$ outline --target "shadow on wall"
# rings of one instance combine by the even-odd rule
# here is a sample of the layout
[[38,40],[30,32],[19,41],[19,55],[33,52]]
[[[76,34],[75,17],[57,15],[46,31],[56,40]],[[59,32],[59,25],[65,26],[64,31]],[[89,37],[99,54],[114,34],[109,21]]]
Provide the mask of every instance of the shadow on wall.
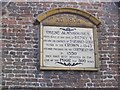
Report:
[[[119,31],[118,32],[118,45],[120,45],[120,1],[115,3],[118,7],[118,16],[119,18],[118,23],[118,27]],[[119,79],[118,85],[120,89],[120,47],[118,46],[119,47],[118,50],[118,62],[119,67],[118,70],[119,68],[118,72],[119,70],[118,74],[119,72],[118,81]]]
[[[118,45],[120,45],[120,0],[119,2],[115,2],[115,3],[118,7],[118,16],[119,18],[118,23],[118,27],[119,31],[118,32]],[[119,71],[118,74],[119,72],[118,81],[119,79],[118,85],[120,89],[120,47],[118,46],[119,47],[118,50],[118,61],[119,69],[118,67]]]
[[[119,16],[118,25],[118,30],[119,28],[118,35],[118,45],[120,45],[120,0],[119,2],[115,2],[115,3],[118,7],[118,18]],[[120,89],[120,47],[118,46],[119,47],[118,50],[118,63],[119,67],[118,69],[119,73],[118,71],[119,74],[118,79],[119,80],[118,85]]]
[[[120,1],[115,3],[118,7],[118,17],[119,15],[118,26],[119,29],[118,34],[118,45],[120,45]],[[118,86],[120,87],[120,46],[118,49],[118,61],[119,59],[118,63],[119,67],[119,73],[118,71],[119,74],[119,78],[118,76],[119,81],[118,85],[119,84]]]

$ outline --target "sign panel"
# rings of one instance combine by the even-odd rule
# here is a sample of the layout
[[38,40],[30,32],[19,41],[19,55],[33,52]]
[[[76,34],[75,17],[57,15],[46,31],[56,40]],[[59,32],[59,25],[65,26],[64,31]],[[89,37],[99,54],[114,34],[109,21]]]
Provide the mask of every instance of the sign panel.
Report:
[[46,68],[51,69],[49,68],[56,69],[72,69],[91,68],[95,68],[95,50],[94,35],[93,28],[88,28],[70,27],[66,27],[48,26],[43,26],[41,30],[41,64],[41,68],[45,69]]

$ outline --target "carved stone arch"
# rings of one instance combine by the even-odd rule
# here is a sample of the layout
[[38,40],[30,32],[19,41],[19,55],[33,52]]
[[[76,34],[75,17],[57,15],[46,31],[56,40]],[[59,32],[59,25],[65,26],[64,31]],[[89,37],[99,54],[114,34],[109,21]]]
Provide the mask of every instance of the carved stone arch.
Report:
[[[51,25],[52,22],[54,26],[56,23],[56,19],[52,16],[55,16],[58,18],[61,18],[60,14],[61,15],[65,14],[77,16],[78,18],[78,16],[82,18],[79,19],[81,19],[79,25],[81,24],[83,24],[80,26],[84,26],[84,25],[89,27],[90,26],[96,26],[100,25],[100,21],[95,17],[91,14],[85,11],[79,9],[73,8],[55,8],[57,9],[53,9],[43,13],[37,16],[37,20],[40,22],[47,23],[47,25]],[[65,25],[65,26],[69,26],[69,24],[66,25],[66,23],[68,23],[63,21],[62,23],[64,24],[61,26]],[[65,18],[63,19],[67,19],[66,18],[64,15]],[[70,26],[73,25],[72,23]],[[74,25],[77,26],[78,26],[78,25]],[[59,15],[57,16],[55,15]],[[75,22],[73,23],[75,24]]]

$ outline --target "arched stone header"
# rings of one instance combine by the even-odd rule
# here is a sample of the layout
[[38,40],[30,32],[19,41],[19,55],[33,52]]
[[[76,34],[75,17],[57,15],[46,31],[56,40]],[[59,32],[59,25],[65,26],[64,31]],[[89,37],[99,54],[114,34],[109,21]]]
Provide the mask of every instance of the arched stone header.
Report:
[[95,17],[91,14],[85,11],[74,8],[55,8],[57,9],[53,9],[43,13],[37,16],[37,20],[40,22],[41,22],[50,16],[57,14],[65,13],[69,13],[79,15],[85,18],[91,22],[95,25],[97,26],[100,25],[100,21]]

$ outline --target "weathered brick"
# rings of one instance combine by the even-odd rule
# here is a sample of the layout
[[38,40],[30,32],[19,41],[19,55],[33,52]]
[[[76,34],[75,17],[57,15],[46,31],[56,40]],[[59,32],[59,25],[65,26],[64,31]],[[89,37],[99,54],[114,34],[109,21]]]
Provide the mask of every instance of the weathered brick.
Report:
[[2,54],[2,58],[11,58],[11,55]]
[[8,82],[5,83],[8,85],[13,85],[12,81]]
[[7,65],[12,65],[14,63],[10,62],[4,62],[5,67]]
[[23,40],[17,40],[16,43],[20,43],[25,44],[25,41]]
[[27,71],[23,70],[13,70],[13,73],[25,73]]
[[[50,80],[48,79],[41,78],[43,79],[38,79],[38,82],[50,82]],[[52,80],[52,82],[59,82],[59,80],[54,81],[56,80]]]
[[36,76],[33,74],[28,74],[27,76],[31,78],[34,78]]
[[22,62],[32,62],[32,59],[23,59]]
[[52,87],[53,84],[49,82],[47,82],[47,85],[48,87]]
[[18,24],[30,24],[32,22],[26,21],[21,20],[23,21],[18,21]]
[[21,5],[20,10],[31,10],[32,8],[28,6],[22,6]]
[[4,54],[8,54],[8,50],[5,50],[1,52]]
[[32,78],[29,79],[29,78],[24,81],[29,82],[36,82],[37,80],[38,79]]
[[6,69],[15,69],[16,67],[12,65],[8,66],[5,66]]
[[25,37],[25,40],[30,40],[32,38],[30,37]]
[[24,78],[12,78],[12,81],[18,82],[16,81],[23,82],[26,80]]
[[4,69],[6,70],[1,71],[4,73],[12,73],[12,70]]
[[29,70],[25,71],[29,74],[32,73],[37,73],[39,71],[35,70]]
[[24,58],[26,56],[22,55],[12,55],[12,58]]
[[11,55],[15,55],[16,52],[11,51],[10,53]]
[[11,78],[15,76],[14,74],[8,74],[8,77],[12,77]]
[[13,65],[25,65],[25,63],[23,62],[14,62]]
[[38,48],[38,45],[35,45],[32,47],[37,48]]
[[100,60],[108,60],[110,59],[106,57],[104,58],[100,58]]

